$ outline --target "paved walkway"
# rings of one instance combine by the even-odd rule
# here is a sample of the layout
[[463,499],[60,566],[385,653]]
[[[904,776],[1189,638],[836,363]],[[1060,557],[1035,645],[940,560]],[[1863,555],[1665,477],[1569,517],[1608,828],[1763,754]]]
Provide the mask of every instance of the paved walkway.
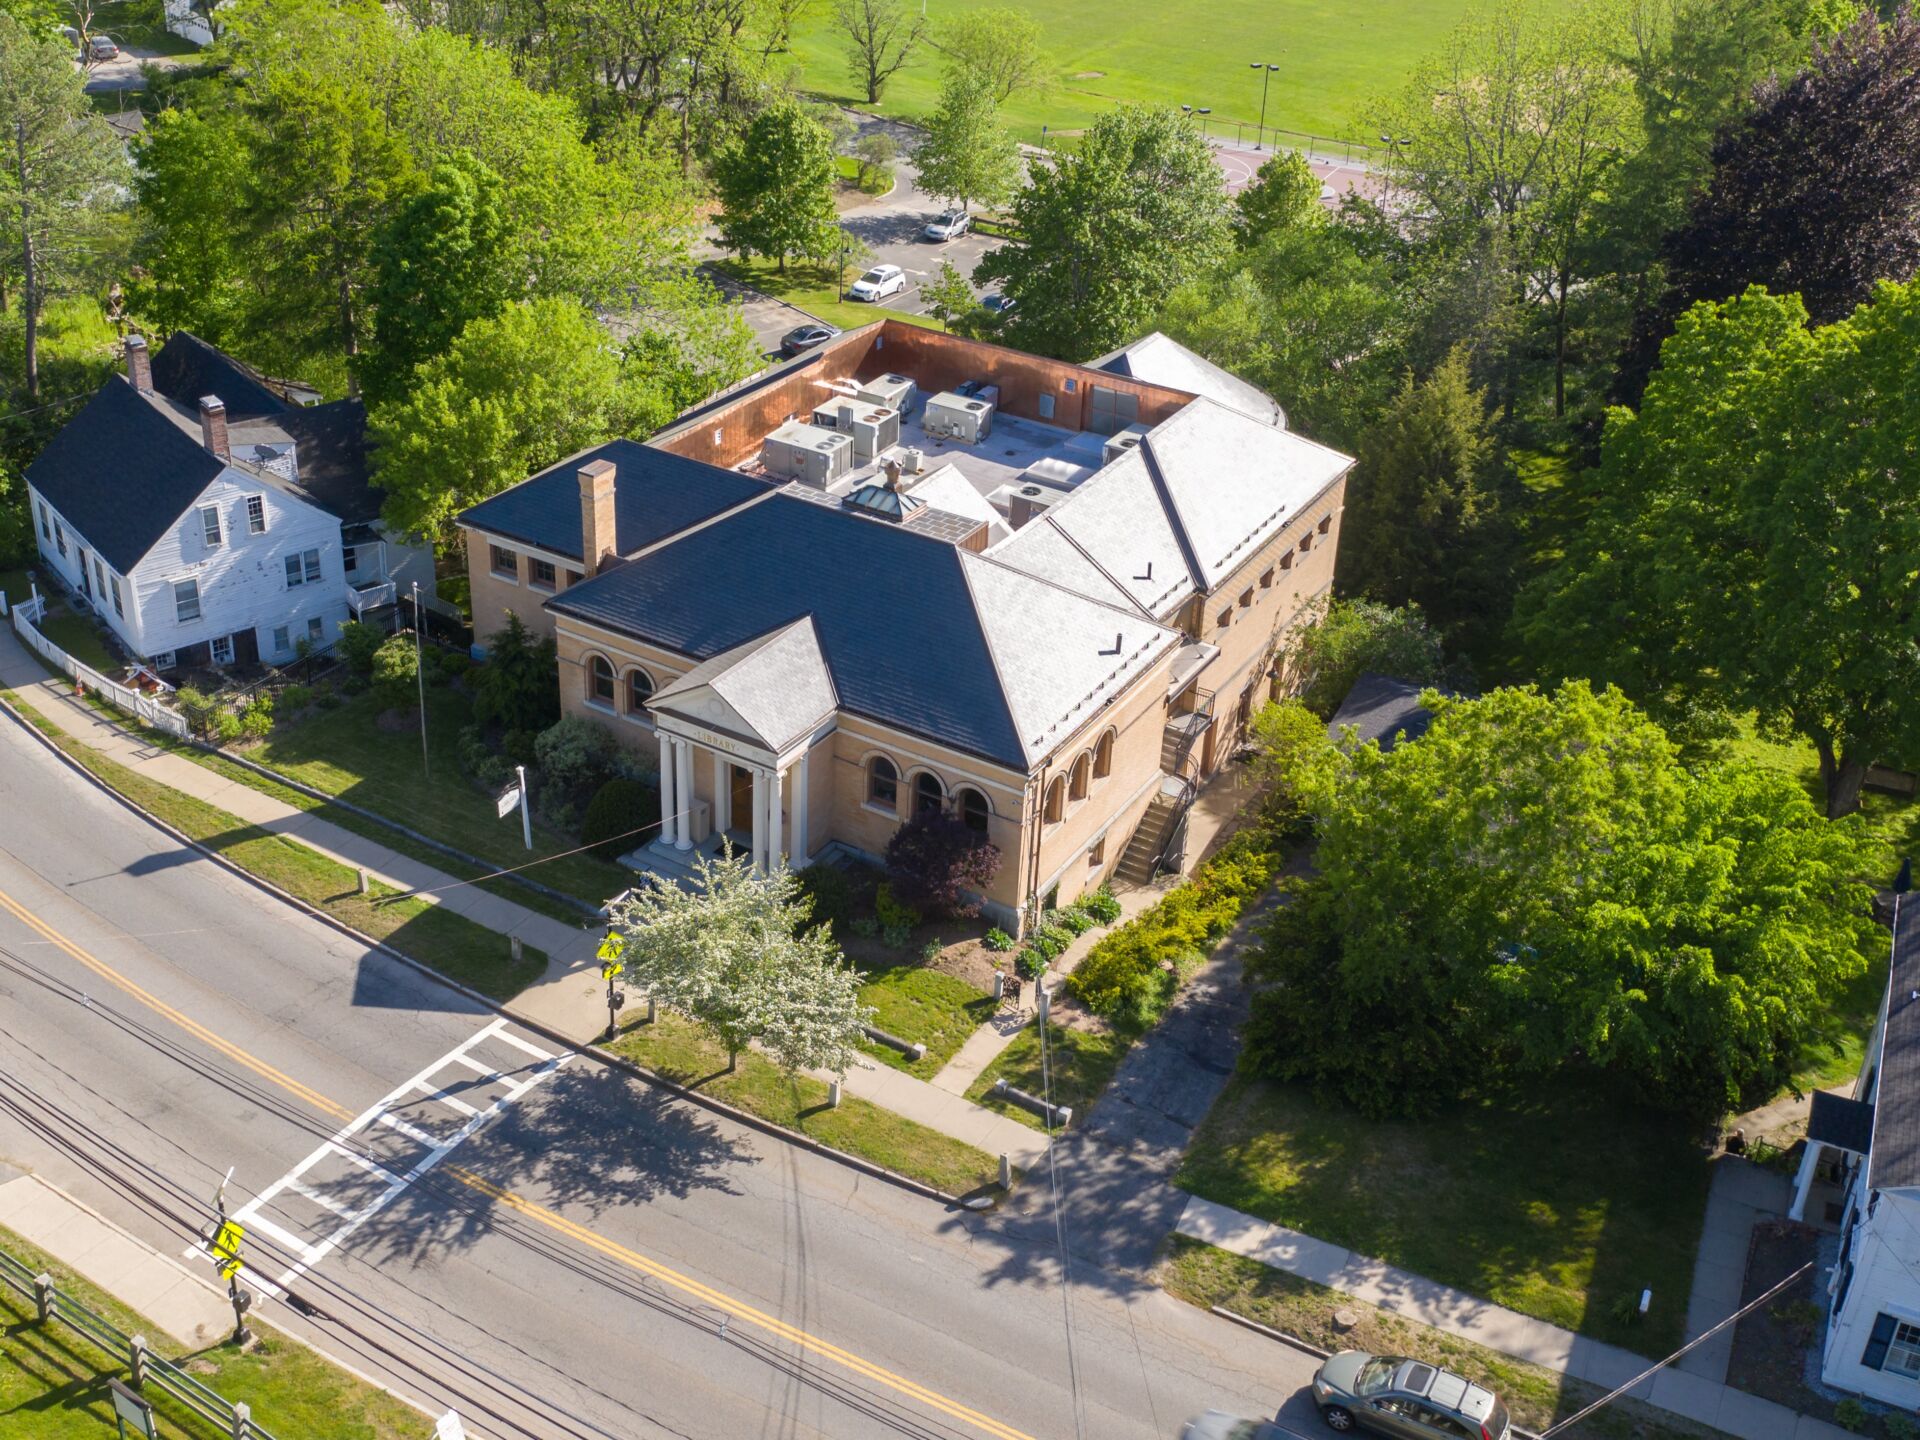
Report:
[[[1752,1228],[1759,1219],[1783,1217],[1791,1201],[1793,1187],[1790,1178],[1735,1156],[1721,1155],[1713,1161],[1711,1184],[1696,1261],[1686,1321],[1686,1339],[1693,1340],[1741,1307]],[[1734,1343],[1732,1326],[1676,1362],[1678,1369],[1715,1381],[1725,1381]]]
[[161,1350],[167,1338],[193,1351],[219,1342],[232,1333],[234,1321],[230,1303],[210,1281],[140,1242],[91,1209],[37,1177],[0,1169],[0,1176],[15,1175],[0,1182],[0,1224],[125,1304],[165,1333],[147,1336]]
[[[132,770],[272,832],[292,837],[342,864],[366,870],[370,878],[401,889],[426,891],[454,884],[453,876],[224,776],[116,726],[73,696],[69,685],[53,679],[4,623],[0,623],[0,687],[21,692],[37,712],[78,740]],[[513,1000],[510,1009],[582,1044],[598,1039],[605,1029],[605,993],[596,955],[601,931],[568,924],[469,884],[424,897],[500,934],[517,936],[548,954],[546,974]],[[1024,1168],[1045,1152],[1043,1134],[903,1072],[877,1064],[848,1073],[845,1091],[997,1155],[1005,1153]]]
[[[1189,1197],[1177,1225],[1178,1232],[1339,1291],[1364,1302],[1512,1356],[1608,1388],[1625,1383],[1651,1363],[1641,1357],[1476,1298],[1392,1266],[1197,1197]],[[1846,1431],[1707,1378],[1670,1367],[1635,1389],[1633,1395],[1657,1407],[1746,1440],[1845,1440]]]

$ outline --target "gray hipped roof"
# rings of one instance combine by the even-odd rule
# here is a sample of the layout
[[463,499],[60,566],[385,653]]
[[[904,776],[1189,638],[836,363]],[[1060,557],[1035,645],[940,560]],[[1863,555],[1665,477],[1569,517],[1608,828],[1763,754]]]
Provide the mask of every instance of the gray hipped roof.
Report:
[[1424,686],[1367,671],[1358,677],[1327,728],[1337,740],[1345,729],[1352,726],[1360,743],[1375,742],[1383,752],[1391,750],[1397,742],[1417,740],[1429,727],[1434,716],[1419,703]]
[[686,718],[776,753],[812,733],[837,710],[838,698],[811,619],[801,619],[764,636],[709,658],[654,694],[648,708]]
[[1880,1064],[1876,1084],[1868,1185],[1875,1190],[1920,1186],[1920,899],[1909,893],[1896,898],[1892,955]]

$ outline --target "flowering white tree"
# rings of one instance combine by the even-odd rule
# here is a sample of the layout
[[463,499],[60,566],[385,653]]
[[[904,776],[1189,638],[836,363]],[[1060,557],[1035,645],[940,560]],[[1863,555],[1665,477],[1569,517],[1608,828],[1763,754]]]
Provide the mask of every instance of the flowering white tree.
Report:
[[802,928],[807,915],[796,878],[783,867],[757,875],[745,858],[696,859],[697,882],[691,891],[651,874],[613,906],[608,941],[601,954],[622,961],[626,978],[658,1002],[695,1020],[728,1048],[730,1070],[743,1047],[755,1042],[786,1069],[821,1068],[842,1075],[855,1058],[856,1044],[873,1011],[858,1000],[859,979],[823,927]]

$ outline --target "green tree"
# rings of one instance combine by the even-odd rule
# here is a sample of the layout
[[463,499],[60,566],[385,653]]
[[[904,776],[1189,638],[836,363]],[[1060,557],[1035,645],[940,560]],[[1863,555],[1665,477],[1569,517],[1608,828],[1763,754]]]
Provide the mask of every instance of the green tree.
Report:
[[386,493],[386,520],[404,531],[447,542],[453,515],[573,452],[638,428],[626,375],[614,343],[585,308],[570,300],[542,299],[511,304],[500,315],[472,321],[446,351],[420,366],[406,395],[372,410],[369,422],[375,449],[375,478]]
[[913,153],[920,187],[929,194],[952,201],[965,211],[977,203],[992,208],[1004,204],[1019,186],[1024,169],[1019,150],[998,118],[997,105],[986,77],[957,70],[949,72],[934,113],[926,120],[926,136]]
[[1261,780],[1270,786],[1268,803],[1271,813],[1289,822],[1317,814],[1330,803],[1342,764],[1340,751],[1328,733],[1327,722],[1296,698],[1270,702],[1253,717],[1249,734],[1255,750],[1254,767]]
[[879,103],[887,81],[910,60],[926,34],[926,21],[908,10],[902,0],[835,0],[833,14],[835,26],[846,41],[849,70],[870,106]]
[[1447,674],[1442,641],[1416,606],[1397,608],[1366,600],[1335,600],[1325,614],[1300,630],[1288,655],[1289,678],[1299,691],[1301,701],[1323,719],[1331,719],[1360,675],[1373,672],[1416,684],[1438,684]]
[[1233,197],[1235,235],[1242,247],[1252,245],[1278,230],[1320,222],[1326,213],[1320,199],[1323,184],[1301,153],[1288,150],[1277,150],[1259,167],[1254,180]]
[[237,222],[236,201],[250,183],[250,160],[254,131],[237,112],[221,108],[175,107],[151,116],[134,145],[134,191],[145,230],[135,251],[142,264],[127,286],[130,310],[161,330],[190,329],[214,345],[231,348],[248,333],[247,316],[264,287],[277,283],[277,276],[248,274],[248,239]]
[[1039,353],[1083,361],[1139,336],[1172,289],[1214,265],[1231,247],[1225,187],[1211,148],[1176,110],[1124,106],[1097,119],[1074,152],[1060,152],[1032,167],[1028,184],[1013,201],[1012,217],[1024,243],[999,248],[978,266],[975,279],[995,280],[1017,304],[1008,332],[1014,344]]
[[369,403],[378,404],[401,393],[416,364],[445,351],[471,320],[498,314],[525,283],[512,269],[507,244],[509,227],[499,177],[486,165],[464,155],[436,164],[426,185],[400,206],[374,237],[369,301],[372,309],[372,345],[361,370]]
[[774,259],[783,272],[790,257],[825,258],[831,251],[837,226],[833,200],[834,166],[830,141],[824,128],[791,99],[782,99],[757,115],[740,138],[714,159],[712,171],[722,208],[716,220],[724,246],[745,258],[758,254]]
[[1488,483],[1487,471],[1493,450],[1484,391],[1471,386],[1466,351],[1461,347],[1422,382],[1407,373],[1387,414],[1365,433],[1347,491],[1346,527],[1339,563],[1341,589],[1393,605],[1415,604],[1444,631],[1486,623],[1503,597],[1503,560],[1493,549],[1501,524],[1498,491]]
[[746,1046],[761,1046],[784,1070],[825,1069],[843,1074],[857,1059],[861,1028],[874,1013],[859,1000],[860,976],[848,965],[823,927],[809,926],[798,880],[783,867],[759,874],[740,856],[711,861],[695,856],[696,875],[689,889],[650,874],[611,907],[608,939],[601,953],[624,962],[627,981],[665,1006],[691,1018],[727,1048],[730,1070]]
[[24,388],[30,401],[40,398],[39,322],[47,300],[89,265],[89,243],[99,232],[103,215],[118,205],[117,191],[124,174],[124,152],[110,127],[92,111],[64,41],[52,36],[38,36],[9,13],[0,12],[0,158],[0,255],[0,273],[17,275],[24,332]]
[[945,59],[949,76],[963,74],[982,78],[995,104],[1003,104],[1017,92],[1044,88],[1050,63],[1043,47],[1045,32],[1040,21],[1022,10],[1001,5],[970,10],[940,26],[932,43]]
[[961,326],[981,308],[967,280],[950,260],[943,260],[934,277],[922,286],[921,296],[927,312],[951,331]]
[[384,709],[411,709],[417,702],[418,665],[415,641],[408,635],[396,634],[387,638],[372,655],[371,672],[374,694]]
[[508,611],[506,627],[485,638],[486,663],[472,671],[475,695],[474,718],[476,725],[495,728],[507,734],[519,733],[531,736],[543,732],[560,718],[556,671],[556,645],[552,636],[534,636],[515,612]]
[[1753,288],[1737,299],[1691,308],[1664,347],[1639,411],[1610,411],[1590,519],[1568,544],[1565,560],[1525,594],[1520,632],[1542,667],[1614,681],[1668,717],[1754,713],[1766,731],[1804,736],[1817,750],[1830,816],[1852,812],[1871,763],[1920,763],[1920,713],[1910,701],[1920,683],[1920,613],[1914,605],[1912,554],[1920,553],[1920,491],[1889,478],[1910,474],[1920,441],[1920,282],[1882,286],[1873,301],[1837,323],[1810,330],[1801,300]]
[[1686,770],[1663,732],[1620,694],[1571,683],[1552,693],[1503,689],[1471,702],[1428,695],[1436,717],[1424,737],[1383,754],[1371,744],[1350,753],[1318,816],[1317,874],[1282,912],[1250,970],[1265,983],[1248,1036],[1249,1063],[1279,1078],[1305,1081],[1372,1114],[1415,1112],[1522,1077],[1536,1083],[1572,1065],[1610,1072],[1636,1099],[1704,1119],[1768,1095],[1784,1083],[1828,996],[1864,970],[1874,933],[1867,914],[1862,835],[1853,822],[1826,822],[1790,775],[1741,765]]

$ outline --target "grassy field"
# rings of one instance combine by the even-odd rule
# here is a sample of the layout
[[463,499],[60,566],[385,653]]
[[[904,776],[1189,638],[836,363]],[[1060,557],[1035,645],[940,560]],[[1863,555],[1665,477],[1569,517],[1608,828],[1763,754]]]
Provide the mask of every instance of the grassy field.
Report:
[[[1237,122],[1251,145],[1262,108],[1262,78],[1267,79],[1266,124],[1328,137],[1378,141],[1378,98],[1398,92],[1419,63],[1439,46],[1470,9],[1468,0],[1243,0],[1203,7],[1174,5],[1118,12],[1096,0],[1057,0],[1040,11],[1054,82],[1043,92],[1017,95],[1003,113],[1020,140],[1039,141],[1043,126],[1074,132],[1119,103],[1134,102],[1212,107],[1211,132],[1232,136]],[[820,7],[795,27],[793,53],[803,86],[843,103],[869,108],[846,63],[846,43],[833,24],[831,7]],[[940,79],[939,56],[925,48],[888,83],[878,110],[915,119],[933,110]],[[936,28],[1004,0],[927,0],[927,18]],[[1255,73],[1253,62],[1277,63],[1279,70]]]
[[864,1048],[880,1061],[922,1079],[931,1079],[996,1008],[992,998],[956,977],[918,965],[900,965],[870,972],[860,991],[862,1001],[876,1008],[873,1025],[903,1039],[926,1045],[926,1055],[916,1062],[889,1047],[869,1042]]
[[[1515,1424],[1538,1432],[1600,1396],[1600,1389],[1370,1306],[1338,1292],[1187,1237],[1174,1236],[1157,1278],[1173,1296],[1200,1307],[1219,1307],[1327,1349],[1358,1348],[1430,1361],[1487,1385],[1506,1401]],[[1562,1433],[1570,1440],[1667,1440],[1719,1434],[1683,1423],[1669,1414],[1623,1400]],[[1333,1325],[1334,1310],[1349,1311],[1358,1321],[1348,1330]]]
[[[259,1423],[288,1440],[426,1440],[432,1424],[418,1412],[326,1363],[302,1346],[255,1322],[260,1344],[244,1353],[222,1344],[193,1355],[195,1377],[228,1400],[246,1403]],[[0,1348],[0,1433],[12,1440],[107,1440],[116,1432],[107,1378],[127,1379],[126,1370],[66,1326],[43,1327],[34,1321],[34,1306],[11,1290],[0,1286],[0,1328],[7,1340]],[[25,1265],[52,1274],[64,1292],[127,1334],[146,1334],[166,1359],[183,1360],[179,1347],[165,1343],[158,1329],[9,1232],[0,1231],[0,1245]],[[225,1435],[151,1386],[161,1440],[221,1440]]]
[[[1418,1121],[1370,1122],[1336,1105],[1317,1103],[1303,1090],[1237,1077],[1218,1101],[1189,1150],[1176,1183],[1195,1193],[1573,1330],[1659,1357],[1681,1340],[1709,1176],[1707,1155],[1687,1126],[1566,1083],[1470,1105]],[[1630,1313],[1643,1287],[1653,1288],[1652,1310],[1643,1322]]]
[[672,1080],[774,1123],[952,1194],[964,1194],[996,1181],[998,1160],[978,1149],[856,1098],[846,1096],[838,1108],[827,1108],[828,1085],[805,1076],[788,1077],[769,1061],[751,1051],[740,1056],[736,1070],[727,1072],[725,1050],[691,1022],[663,1010],[653,1024],[635,1021],[624,1028],[612,1047],[633,1061]]
[[454,912],[421,900],[389,898],[398,893],[376,884],[366,896],[358,893],[356,872],[297,842],[268,833],[196,798],[157,783],[105,757],[56,728],[15,693],[11,701],[62,750],[131,802],[248,871],[372,938],[382,940],[416,960],[497,1000],[508,999],[545,971],[545,953],[527,945],[518,964],[511,959],[507,939]]
[[965,1093],[968,1100],[1013,1118],[1036,1129],[1045,1129],[1039,1115],[992,1094],[994,1083],[1004,1077],[1012,1086],[1036,1095],[1050,1093],[1055,1104],[1072,1106],[1077,1121],[1109,1083],[1134,1039],[1111,1032],[1094,1032],[1051,1025],[1048,1031],[1050,1076],[1043,1076],[1039,1027],[1030,1024],[1001,1052]]
[[[427,689],[428,739],[433,778],[423,773],[418,731],[385,732],[375,723],[380,707],[370,692],[278,732],[247,754],[251,760],[330,795],[345,799],[503,867],[517,866],[573,848],[574,842],[535,823],[533,853],[524,850],[518,824],[500,821],[490,797],[473,787],[461,773],[456,760],[459,730],[470,722],[469,701],[449,687]],[[586,852],[541,864],[529,873],[543,883],[596,906],[631,883],[631,872]]]
[[[731,259],[715,262],[713,268],[728,277],[787,302],[832,325],[849,330],[889,317],[909,323],[932,327],[937,323],[930,318],[899,309],[897,296],[889,306],[840,300],[832,265],[817,265],[800,261],[790,262],[784,274],[771,261]],[[849,283],[858,276],[849,269]]]

